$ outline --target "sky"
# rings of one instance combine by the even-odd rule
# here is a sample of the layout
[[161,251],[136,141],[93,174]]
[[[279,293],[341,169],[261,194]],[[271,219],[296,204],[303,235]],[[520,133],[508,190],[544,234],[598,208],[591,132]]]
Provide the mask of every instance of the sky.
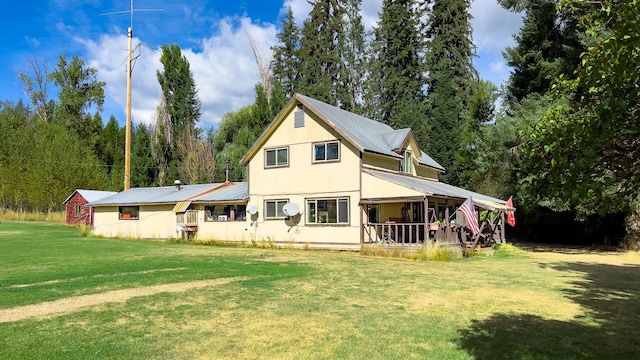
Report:
[[[156,75],[156,70],[163,70],[159,59],[161,44],[177,44],[189,62],[201,102],[202,116],[200,122],[201,127],[215,127],[225,113],[237,110],[254,102],[254,85],[259,82],[258,68],[249,41],[249,37],[257,44],[262,57],[268,60],[272,57],[270,47],[278,43],[276,36],[281,28],[281,22],[289,5],[300,28],[311,8],[307,0],[257,0],[253,1],[231,0],[137,0],[133,2],[134,14],[130,16],[131,0],[24,0],[20,2],[3,1],[0,5],[0,28],[4,38],[0,51],[0,101],[26,99],[18,72],[30,73],[29,63],[31,59],[47,66],[49,73],[55,69],[60,55],[66,54],[69,59],[75,55],[84,60],[86,65],[98,69],[97,79],[106,83],[104,109],[102,116],[105,123],[113,114],[122,126],[125,120],[126,88],[127,31],[133,21],[133,43],[135,60],[132,76],[132,124],[154,122],[156,108],[159,103],[161,92]],[[477,57],[473,60],[481,78],[499,85],[506,81],[511,72],[502,55],[505,46],[514,46],[513,34],[517,33],[522,23],[521,15],[505,11],[493,0],[473,0],[471,9],[473,36]],[[363,0],[361,11],[366,30],[370,30],[378,21],[382,0]],[[49,86],[49,98],[55,98],[55,88]]]

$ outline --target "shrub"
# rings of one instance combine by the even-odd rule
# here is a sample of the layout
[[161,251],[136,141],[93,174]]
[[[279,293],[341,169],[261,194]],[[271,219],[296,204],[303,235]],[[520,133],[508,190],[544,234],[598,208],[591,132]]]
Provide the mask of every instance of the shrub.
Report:
[[515,254],[518,250],[516,247],[510,244],[503,243],[501,244],[497,243],[492,245],[493,250],[494,248],[495,254]]

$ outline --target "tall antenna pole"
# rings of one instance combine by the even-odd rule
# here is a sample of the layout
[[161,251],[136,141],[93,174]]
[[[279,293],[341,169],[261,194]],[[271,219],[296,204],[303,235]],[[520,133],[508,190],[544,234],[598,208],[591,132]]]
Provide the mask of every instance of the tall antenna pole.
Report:
[[124,186],[124,190],[128,190],[130,188],[131,168],[131,133],[132,129],[131,122],[131,108],[132,64],[134,59],[132,55],[133,19],[134,12],[139,11],[164,11],[164,9],[140,9],[134,10],[133,0],[130,0],[130,9],[125,11],[119,11],[101,14],[99,15],[109,15],[126,13],[130,13],[130,25],[128,29],[128,45],[127,68],[127,84],[126,107],[126,116],[125,163]]
[[126,109],[126,128],[125,151],[125,162],[124,185],[124,190],[126,191],[130,188],[131,156],[131,97],[132,63],[132,27],[128,27],[128,48],[127,71],[127,86]]

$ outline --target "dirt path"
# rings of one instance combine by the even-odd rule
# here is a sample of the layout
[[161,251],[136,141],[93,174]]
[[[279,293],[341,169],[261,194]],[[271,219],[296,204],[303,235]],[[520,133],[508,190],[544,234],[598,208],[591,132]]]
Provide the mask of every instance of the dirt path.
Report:
[[249,277],[238,277],[234,278],[228,278],[158,285],[129,289],[116,290],[107,292],[61,299],[53,301],[0,310],[0,323],[13,322],[31,318],[42,317],[53,315],[60,315],[73,312],[83,308],[108,303],[124,302],[132,298],[153,295],[161,293],[177,293],[210,286],[222,285],[237,281],[245,280]]

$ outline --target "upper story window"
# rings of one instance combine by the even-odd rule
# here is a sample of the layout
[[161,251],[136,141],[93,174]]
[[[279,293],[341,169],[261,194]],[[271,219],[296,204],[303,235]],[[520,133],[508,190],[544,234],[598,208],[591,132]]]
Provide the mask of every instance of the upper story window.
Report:
[[337,141],[332,141],[320,143],[314,143],[313,148],[314,153],[313,156],[313,162],[314,162],[340,161],[340,142],[336,140]]
[[406,173],[411,173],[413,172],[412,165],[413,164],[412,159],[412,152],[407,150],[404,153],[404,161],[401,170],[402,171]]
[[282,148],[265,149],[265,167],[269,168],[270,167],[281,167],[288,166],[288,147],[280,147]]

